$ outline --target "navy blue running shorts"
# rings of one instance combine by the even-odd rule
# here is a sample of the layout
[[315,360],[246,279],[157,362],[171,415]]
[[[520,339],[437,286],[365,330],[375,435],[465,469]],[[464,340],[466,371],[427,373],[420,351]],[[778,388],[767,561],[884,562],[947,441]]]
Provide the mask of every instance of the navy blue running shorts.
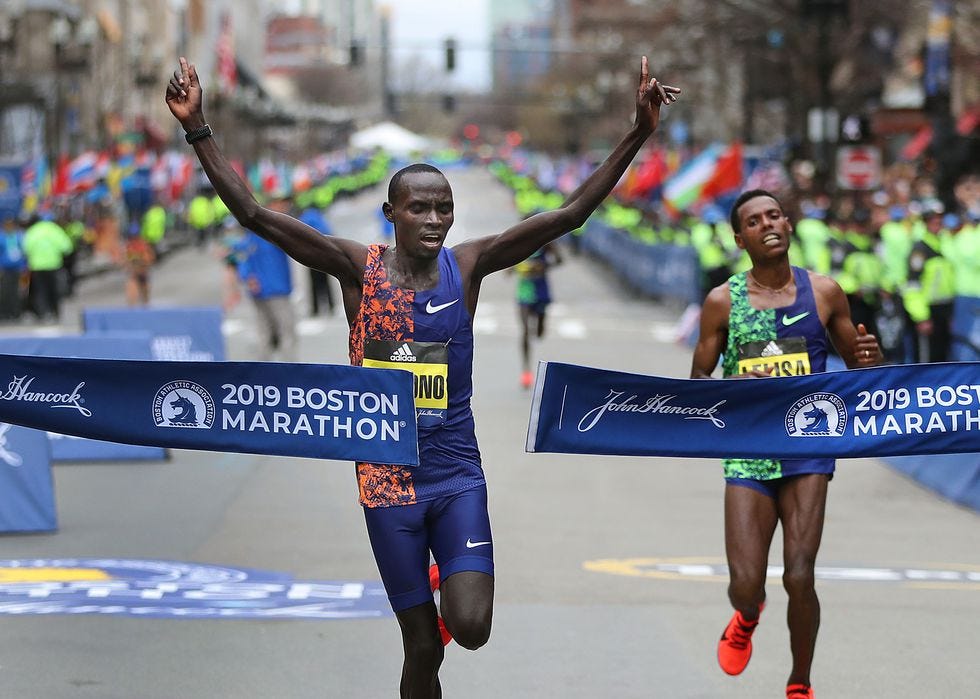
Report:
[[[747,487],[761,493],[775,500],[781,487],[789,480],[796,477],[809,474],[800,473],[773,479],[765,480],[742,478],[725,478],[726,484]],[[827,473],[828,481],[833,478],[834,473]]]
[[486,484],[456,494],[410,505],[364,508],[368,534],[374,554],[391,606],[396,613],[433,600],[428,575],[430,550],[439,567],[441,581],[458,572],[473,571],[494,575],[493,548],[488,512]]

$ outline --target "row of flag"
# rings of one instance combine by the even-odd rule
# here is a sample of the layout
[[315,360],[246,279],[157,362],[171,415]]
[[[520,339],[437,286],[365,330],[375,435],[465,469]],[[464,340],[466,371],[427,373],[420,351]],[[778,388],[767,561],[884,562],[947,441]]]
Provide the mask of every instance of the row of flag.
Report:
[[[108,152],[86,151],[73,158],[62,157],[53,169],[43,157],[32,159],[11,170],[18,186],[8,187],[10,195],[22,199],[25,212],[31,213],[52,197],[85,195],[99,190],[103,186],[111,192],[117,194],[133,187],[145,188],[162,201],[174,201],[182,197],[189,186],[202,181],[194,177],[198,169],[195,160],[190,154],[174,150],[161,153],[145,150],[134,150],[113,156]],[[264,159],[248,167],[235,160],[231,164],[255,191],[267,194],[280,191],[303,193],[331,176],[349,173],[355,162],[343,151],[316,155],[303,163],[291,164]]]
[[681,152],[675,149],[653,148],[631,167],[619,185],[618,194],[627,201],[650,200],[662,201],[666,210],[675,216],[685,213],[699,214],[709,207],[721,205],[725,209],[742,190],[761,188],[778,194],[789,188],[791,183],[786,169],[780,160],[746,156],[742,144],[737,142],[729,144],[712,144],[685,160]]
[[[675,216],[685,213],[700,214],[711,205],[726,208],[742,189],[761,188],[780,193],[787,189],[790,183],[785,167],[777,157],[761,157],[755,154],[747,155],[742,144],[735,142],[728,144],[713,144],[693,154],[680,149],[658,146],[641,153],[624,175],[614,193],[625,202],[661,202],[668,213]],[[506,160],[516,173],[532,177],[541,188],[566,194],[574,190],[594,169],[594,164],[582,157],[553,158],[521,149],[511,149]]]
[[45,157],[36,158],[25,163],[21,171],[21,191],[24,196],[32,196],[42,200],[47,197],[80,194],[91,190],[101,181],[113,188],[137,170],[150,170],[152,179],[158,189],[170,188],[172,197],[179,196],[190,180],[194,169],[194,161],[189,155],[171,151],[160,154],[142,150],[123,154],[114,157],[105,151],[86,151],[73,158],[61,157],[52,171]]

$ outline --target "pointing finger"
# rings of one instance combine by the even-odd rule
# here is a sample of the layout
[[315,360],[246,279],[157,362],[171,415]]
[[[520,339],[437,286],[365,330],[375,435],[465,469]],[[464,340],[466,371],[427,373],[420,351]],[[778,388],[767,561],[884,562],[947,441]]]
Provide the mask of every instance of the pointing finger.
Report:
[[174,73],[174,77],[170,80],[170,84],[174,91],[178,93],[182,96],[185,96],[186,94],[182,87],[183,80],[180,75],[176,70]]
[[640,82],[640,87],[641,91],[647,84],[648,80],[648,60],[646,56],[642,56],[641,59]]

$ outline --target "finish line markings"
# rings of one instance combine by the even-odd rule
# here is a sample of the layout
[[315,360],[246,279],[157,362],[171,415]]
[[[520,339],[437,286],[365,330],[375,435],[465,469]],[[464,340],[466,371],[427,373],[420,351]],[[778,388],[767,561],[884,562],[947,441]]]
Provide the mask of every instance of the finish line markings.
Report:
[[94,614],[139,617],[205,619],[332,619],[377,618],[393,615],[382,585],[375,581],[300,581],[278,572],[169,561],[121,559],[20,559],[0,561],[0,615]]
[[[950,566],[941,568],[909,567],[882,567],[818,566],[814,571],[817,580],[901,584],[922,589],[949,589],[980,590],[980,566]],[[714,582],[728,582],[728,566],[719,558],[687,558],[647,558],[603,559],[583,562],[583,568],[589,571],[616,575],[657,579]],[[767,579],[781,578],[784,567],[772,565],[767,568]]]

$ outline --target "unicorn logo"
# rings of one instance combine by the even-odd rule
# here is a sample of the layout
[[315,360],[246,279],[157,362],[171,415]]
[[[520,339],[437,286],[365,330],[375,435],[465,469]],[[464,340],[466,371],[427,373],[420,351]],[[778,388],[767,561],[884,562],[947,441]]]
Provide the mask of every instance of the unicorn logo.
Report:
[[171,418],[171,424],[178,425],[196,427],[198,424],[197,409],[193,402],[186,396],[176,392],[177,397],[173,400],[169,401],[169,405],[175,414]]
[[23,459],[19,454],[12,452],[7,449],[7,433],[10,429],[11,425],[7,423],[0,423],[0,460],[12,467],[20,467],[23,463]]
[[789,436],[794,437],[838,437],[844,434],[847,422],[847,414],[844,401],[834,393],[821,392],[808,395],[798,400],[786,414],[785,427]]
[[807,410],[803,412],[803,416],[809,423],[803,428],[802,432],[809,434],[826,432],[828,428],[828,414],[817,405],[815,403]]
[[207,390],[195,382],[184,380],[178,380],[166,384],[157,391],[153,403],[153,412],[154,422],[157,427],[178,428],[208,429],[213,426],[215,414],[214,402]]

